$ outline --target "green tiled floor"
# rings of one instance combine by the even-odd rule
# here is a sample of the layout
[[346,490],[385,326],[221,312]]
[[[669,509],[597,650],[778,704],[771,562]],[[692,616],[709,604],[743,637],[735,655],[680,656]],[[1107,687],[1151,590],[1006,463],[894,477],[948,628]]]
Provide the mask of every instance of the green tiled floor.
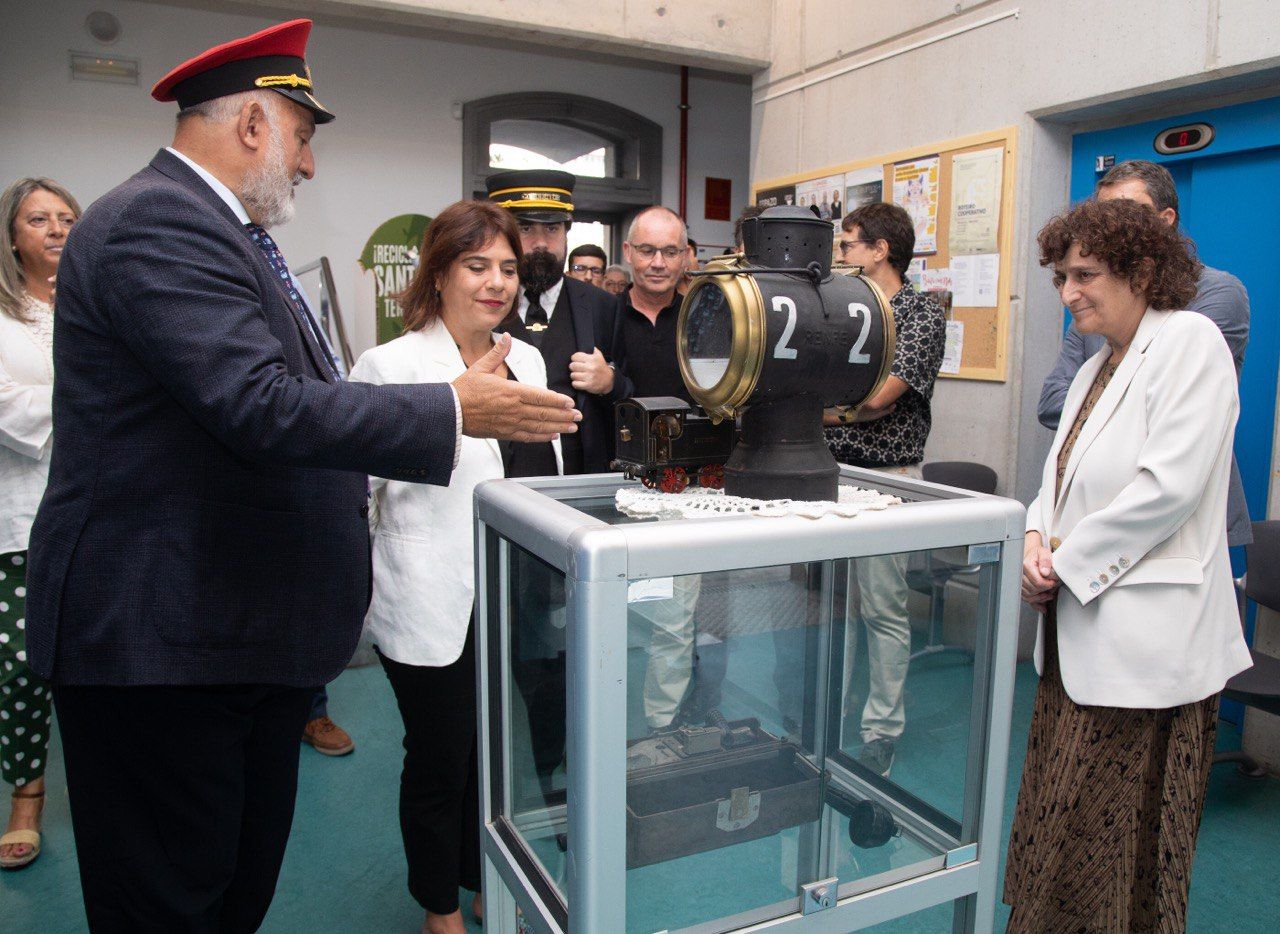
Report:
[[[277,895],[263,930],[272,934],[346,932],[413,932],[421,922],[421,913],[406,891],[396,812],[401,726],[385,676],[377,667],[349,671],[331,686],[331,714],[355,736],[358,751],[343,759],[326,759],[304,748],[294,828]],[[1276,931],[1280,915],[1280,871],[1275,867],[1280,848],[1280,781],[1242,779],[1230,765],[1214,769],[1195,863],[1190,908],[1190,932],[1249,934]],[[23,872],[0,874],[0,930],[60,934],[85,930],[65,792],[60,781],[61,757],[56,745],[51,753],[50,790],[46,813],[45,852],[36,864]],[[1025,664],[1019,668],[1005,821],[1011,814],[1030,715],[1035,675]],[[945,706],[930,696],[923,666],[914,675],[907,722],[917,712],[916,727],[946,731],[937,718]],[[950,908],[940,907],[872,929],[878,932],[939,932],[949,930]],[[1235,731],[1224,725],[1220,743],[1228,747],[1239,743]],[[941,662],[936,683],[944,691],[946,662]],[[1002,905],[997,916],[1001,926],[1008,914]],[[947,763],[932,763],[944,775]]]

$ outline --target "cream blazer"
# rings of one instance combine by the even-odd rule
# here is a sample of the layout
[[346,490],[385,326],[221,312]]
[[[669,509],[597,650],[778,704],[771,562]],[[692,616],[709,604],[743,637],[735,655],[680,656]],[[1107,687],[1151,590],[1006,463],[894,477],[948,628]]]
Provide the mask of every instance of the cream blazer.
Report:
[[26,324],[0,312],[0,553],[27,551],[32,523],[47,482],[51,444],[53,363],[51,349],[41,337],[42,323]]
[[[447,487],[370,478],[373,591],[364,632],[385,656],[402,663],[423,666],[445,666],[461,657],[474,599],[474,553],[473,490],[480,481],[503,478],[504,469],[497,441],[462,436],[459,459]],[[350,373],[350,380],[377,384],[450,382],[466,371],[459,351],[445,326],[438,319],[426,329],[409,333],[363,353]],[[527,385],[546,387],[545,365],[537,348],[514,338],[506,362],[518,381]],[[558,469],[563,470],[559,439],[553,441]]]
[[[1221,690],[1229,677],[1251,666],[1237,608],[1226,543],[1226,506],[1234,430],[1239,408],[1235,370],[1229,350],[1213,321],[1195,312],[1147,310],[1126,355],[1087,420],[1071,452],[1058,497],[1054,495],[1058,454],[1090,387],[1111,352],[1106,348],[1086,361],[1069,388],[1059,428],[1045,464],[1040,492],[1028,509],[1028,531],[1038,531],[1046,544],[1057,543],[1052,563],[1063,584],[1057,600],[1058,652],[1065,692],[1078,704],[1151,709],[1166,708],[1201,700]],[[1043,671],[1043,619],[1034,652],[1037,671]]]

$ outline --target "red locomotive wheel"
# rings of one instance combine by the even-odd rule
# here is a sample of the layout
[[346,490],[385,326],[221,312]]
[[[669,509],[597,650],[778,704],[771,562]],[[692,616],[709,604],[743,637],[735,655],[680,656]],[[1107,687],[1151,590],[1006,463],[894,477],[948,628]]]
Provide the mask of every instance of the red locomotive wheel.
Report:
[[689,480],[688,476],[683,468],[677,467],[675,468],[667,468],[662,471],[659,482],[659,487],[663,493],[680,493],[688,486]]
[[724,484],[724,467],[720,464],[709,464],[704,466],[699,470],[698,479],[699,485],[704,488],[713,489],[722,489]]

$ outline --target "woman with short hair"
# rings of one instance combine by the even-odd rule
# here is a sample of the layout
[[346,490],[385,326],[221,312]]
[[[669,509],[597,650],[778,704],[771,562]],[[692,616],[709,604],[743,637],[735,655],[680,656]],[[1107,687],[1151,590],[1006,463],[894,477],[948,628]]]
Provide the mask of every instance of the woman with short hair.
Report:
[[53,280],[69,230],[82,213],[77,202],[67,190],[48,178],[22,178],[0,193],[0,398],[0,722],[0,776],[15,787],[6,834],[0,835],[0,869],[17,869],[32,863],[40,853],[40,828],[51,714],[49,686],[28,667],[25,640],[26,556],[32,523],[47,481],[52,426],[53,334]]
[[[462,436],[458,462],[447,488],[371,478],[370,522],[373,538],[373,594],[365,625],[392,686],[405,727],[405,755],[400,788],[400,819],[411,893],[427,912],[423,930],[429,934],[462,934],[464,928],[458,901],[458,887],[480,892],[480,823],[476,745],[476,664],[474,650],[474,530],[471,505],[475,485],[488,479],[561,473],[560,441],[537,443],[505,442]],[[363,354],[352,371],[350,380],[377,383],[451,382],[503,341],[511,344],[498,375],[546,388],[543,356],[531,345],[494,331],[508,314],[517,295],[521,242],[514,216],[490,202],[462,201],[445,208],[429,225],[414,278],[399,299],[404,311],[405,334]],[[472,910],[480,914],[480,895],[476,894]]]
[[1101,334],[1108,344],[1084,365],[1072,382],[1036,500],[1028,508],[1021,596],[1042,613],[1036,647],[1039,682],[1019,798],[1010,840],[1004,900],[1013,907],[1008,931],[1185,931],[1190,870],[1213,751],[1220,692],[1228,679],[1251,665],[1238,613],[1226,543],[1226,500],[1238,399],[1233,359],[1217,327],[1203,315],[1181,310],[1194,294],[1199,267],[1183,239],[1147,206],[1124,200],[1086,202],[1051,220],[1039,233],[1040,262],[1053,268],[1055,283],[1080,332]]

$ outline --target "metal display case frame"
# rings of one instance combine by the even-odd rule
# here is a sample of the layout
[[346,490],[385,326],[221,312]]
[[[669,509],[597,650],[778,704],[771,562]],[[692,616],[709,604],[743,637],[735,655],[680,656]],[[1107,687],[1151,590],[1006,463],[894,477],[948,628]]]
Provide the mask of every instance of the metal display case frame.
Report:
[[[889,801],[883,786],[851,772],[832,757],[821,762],[834,781],[869,799],[885,798],[912,833],[937,842],[937,855],[922,873],[918,865],[849,881],[816,878],[788,900],[682,929],[689,932],[754,931],[844,934],[940,904],[954,904],[952,930],[987,932],[993,930],[1019,619],[1019,585],[1025,509],[1014,501],[842,465],[840,481],[901,496],[905,504],[847,519],[731,517],[610,524],[575,507],[573,501],[606,498],[627,482],[615,474],[484,482],[476,489],[476,649],[480,679],[479,748],[485,930],[502,934],[524,931],[618,934],[626,930],[627,630],[628,586],[637,580],[807,562],[824,562],[936,548],[962,548],[989,585],[979,588],[975,618],[991,622],[977,626],[962,813],[956,822],[925,806],[904,815],[900,801]],[[502,740],[512,726],[495,670],[509,647],[506,613],[512,542],[565,574],[568,801],[545,815],[547,822],[563,821],[567,807],[563,895],[503,814],[503,791],[511,766],[503,761]]]

